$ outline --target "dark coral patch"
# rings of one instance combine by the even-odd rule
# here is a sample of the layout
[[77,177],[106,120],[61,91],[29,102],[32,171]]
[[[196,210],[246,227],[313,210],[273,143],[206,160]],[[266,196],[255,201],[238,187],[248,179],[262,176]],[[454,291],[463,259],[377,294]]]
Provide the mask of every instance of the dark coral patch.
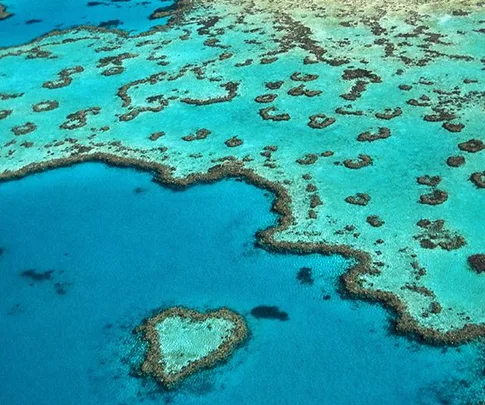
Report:
[[261,103],[269,103],[275,100],[278,96],[275,94],[265,94],[263,95],[257,96],[255,99],[256,102]]
[[421,239],[420,242],[420,246],[424,249],[432,249],[436,248],[436,244],[429,239]]
[[366,91],[368,82],[360,80],[357,80],[351,88],[349,92],[347,93],[341,94],[340,97],[346,100],[350,101],[354,101],[361,97],[362,94]]
[[465,142],[459,144],[458,146],[460,150],[465,151],[471,153],[476,153],[481,151],[485,149],[485,145],[482,140],[478,139],[472,139]]
[[465,127],[464,124],[459,123],[455,124],[448,122],[447,122],[443,124],[442,127],[450,132],[456,133],[457,132],[461,132],[464,127]]
[[177,7],[177,2],[174,2],[174,3],[168,6],[158,8],[152,12],[148,18],[150,20],[154,20],[164,18],[170,16],[172,13]]
[[475,272],[480,273],[484,273],[485,271],[485,254],[475,254],[468,257],[468,262],[471,267]]
[[[124,52],[120,54],[111,56],[104,57],[99,59],[97,67],[100,68],[105,67],[109,67],[101,73],[104,76],[111,76],[118,75],[124,72],[123,61],[127,59],[135,58],[139,55],[137,54]],[[148,60],[152,60],[149,56]],[[163,62],[159,62],[160,65]]]
[[380,127],[377,133],[369,131],[364,132],[358,135],[357,140],[360,142],[373,142],[377,140],[384,139],[390,137],[391,133],[390,129],[385,127]]
[[113,29],[123,24],[123,22],[117,19],[113,20],[104,21],[97,25],[101,28]]
[[360,116],[364,115],[364,112],[360,110],[353,111],[353,110],[342,108],[344,107],[339,107],[334,111],[338,114],[343,115],[347,115]]
[[189,142],[197,140],[202,140],[207,138],[207,136],[211,134],[211,131],[205,128],[200,128],[202,129],[198,129],[195,134],[193,134],[186,136],[182,137],[183,140]]
[[22,125],[16,126],[12,128],[12,132],[17,136],[24,135],[34,131],[38,128],[37,127],[34,123],[30,122],[28,122]]
[[304,74],[300,72],[296,72],[291,75],[291,80],[296,81],[308,82],[311,81],[318,79],[319,75],[315,74]]
[[55,290],[57,295],[66,295],[69,287],[73,284],[72,283],[64,282],[56,282],[54,285]]
[[235,82],[229,82],[219,86],[226,90],[227,94],[224,96],[216,97],[205,99],[197,99],[188,97],[180,100],[185,103],[199,106],[215,104],[217,103],[226,102],[230,101],[237,96],[237,91],[239,87],[239,83]]
[[381,227],[385,222],[379,217],[375,215],[370,215],[372,216],[368,216],[366,220],[372,227]]
[[264,120],[279,121],[286,121],[290,120],[290,116],[288,113],[276,114],[272,114],[270,113],[277,111],[276,107],[272,106],[270,107],[264,108],[259,110],[259,114]]
[[301,165],[311,165],[315,163],[318,159],[318,155],[314,154],[306,154],[305,156],[296,160],[296,164],[297,163]]
[[312,285],[314,282],[312,271],[312,269],[308,267],[302,267],[298,272],[296,277],[297,279],[301,284]]
[[138,56],[138,54],[123,52],[125,53],[117,54],[118,55],[104,57],[99,59],[97,66],[99,68],[106,67],[110,65],[118,66],[122,65],[124,60],[134,58]]
[[417,222],[417,224],[423,231],[413,237],[419,242],[421,247],[425,249],[434,249],[437,247],[448,251],[458,249],[462,247],[466,244],[464,237],[455,232],[448,230],[445,226],[445,220],[440,219],[432,221],[428,219],[422,219]]
[[318,189],[317,188],[314,184],[310,183],[306,186],[306,191],[309,192],[314,192]]
[[434,122],[447,121],[452,120],[456,118],[456,114],[452,113],[442,110],[438,110],[436,114],[432,114],[426,115],[422,118],[426,121],[429,122]]
[[27,278],[31,280],[33,282],[39,282],[48,281],[52,280],[52,274],[55,272],[52,270],[48,270],[44,272],[38,272],[35,270],[29,269],[31,270],[25,270],[20,273],[21,277]]
[[98,115],[102,109],[99,107],[91,107],[86,109],[75,112],[67,115],[67,120],[59,126],[59,128],[68,130],[72,130],[81,128],[87,125],[87,115]]
[[65,87],[71,84],[72,80],[72,75],[83,72],[84,68],[81,66],[75,66],[75,67],[63,69],[58,75],[59,76],[58,80],[52,81],[48,81],[43,83],[42,87],[50,89],[56,89],[60,88]]
[[312,128],[313,129],[323,129],[328,127],[334,123],[336,122],[335,118],[329,117],[322,113],[323,114],[316,114],[309,117],[309,121],[308,126]]
[[422,96],[421,96],[419,100],[413,99],[408,100],[407,103],[408,104],[417,107],[427,107],[431,106],[431,103],[429,102],[430,98],[424,95]]
[[246,61],[237,63],[234,65],[237,67],[242,67],[251,65],[253,63],[253,59],[247,59]]
[[0,110],[0,120],[2,120],[8,117],[12,112],[12,110]]
[[260,60],[260,63],[264,65],[267,64],[271,64],[277,61],[279,59],[276,57],[265,57]]
[[422,204],[433,205],[439,205],[447,201],[448,197],[448,193],[445,191],[437,189],[436,189],[431,192],[420,196],[420,200],[418,201]]
[[43,21],[39,19],[31,19],[24,22],[26,23],[24,24],[29,25],[39,23],[40,23]]
[[371,198],[368,194],[362,193],[358,193],[353,196],[349,196],[345,198],[345,201],[350,204],[354,205],[365,206],[370,202]]
[[42,101],[34,105],[33,106],[32,108],[34,112],[45,112],[50,111],[55,109],[59,107],[59,102],[55,100],[45,100],[47,101]]
[[282,81],[276,81],[274,82],[270,82],[266,83],[266,87],[271,90],[275,90],[281,88],[281,86],[285,83]]
[[313,209],[320,205],[324,204],[323,203],[319,195],[317,194],[313,194],[310,199],[310,208]]
[[24,93],[0,93],[0,100],[3,101],[7,100],[12,99],[18,98],[24,96]]
[[102,75],[107,77],[112,76],[118,75],[124,72],[124,67],[120,66],[113,66],[101,72]]
[[322,92],[319,90],[310,90],[305,88],[304,84],[299,85],[299,86],[292,88],[288,91],[288,94],[292,96],[300,96],[313,97],[321,94]]
[[449,156],[447,160],[447,165],[451,167],[459,167],[464,165],[465,163],[465,158],[462,156]]
[[439,176],[434,176],[424,175],[426,176],[421,176],[417,178],[417,183],[421,185],[431,186],[433,187],[438,185],[441,181],[441,177]]
[[402,115],[402,111],[401,108],[398,107],[394,109],[387,109],[383,112],[379,112],[374,115],[379,119],[390,120],[399,116]]
[[243,144],[243,141],[236,136],[232,137],[225,141],[225,145],[229,147],[237,147]]
[[282,311],[276,306],[270,306],[263,305],[255,307],[251,310],[251,315],[258,319],[273,319],[283,321],[289,321],[289,316],[287,312]]
[[137,187],[133,189],[133,192],[136,194],[142,194],[142,193],[146,192],[146,189],[145,189],[141,187]]
[[358,68],[356,69],[346,69],[342,75],[342,79],[345,80],[349,80],[360,79],[364,78],[368,79],[372,82],[376,83],[380,83],[381,82],[381,78],[377,75],[369,70]]
[[165,135],[165,132],[161,131],[160,132],[156,132],[151,134],[149,138],[151,141],[155,141],[159,139],[160,138]]
[[360,169],[362,168],[373,164],[373,159],[368,155],[364,154],[360,154],[357,159],[348,159],[344,161],[344,166],[350,169]]
[[485,188],[485,171],[481,172],[477,172],[473,173],[470,177],[470,179],[477,188]]
[[226,52],[219,55],[219,60],[225,60],[230,58],[234,55],[232,53]]

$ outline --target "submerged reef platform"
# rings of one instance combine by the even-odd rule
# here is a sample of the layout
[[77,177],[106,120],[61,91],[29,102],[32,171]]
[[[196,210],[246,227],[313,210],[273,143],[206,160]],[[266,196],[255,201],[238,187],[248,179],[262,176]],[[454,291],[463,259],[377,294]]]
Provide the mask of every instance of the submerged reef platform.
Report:
[[199,182],[216,181],[227,176],[240,178],[275,193],[274,210],[281,215],[276,225],[258,234],[260,243],[267,248],[285,252],[339,254],[352,259],[348,272],[342,276],[342,292],[350,297],[379,301],[396,313],[396,330],[436,343],[456,344],[485,335],[485,276],[482,258],[485,253],[484,130],[483,64],[485,59],[485,14],[482,3],[470,1],[437,2],[357,1],[239,1],[182,0],[170,9],[170,22],[137,35],[105,28],[83,27],[50,33],[27,44],[0,49],[0,180],[19,178],[30,173],[87,161],[100,161],[119,166],[131,166],[153,172],[155,181],[179,188]]
[[226,308],[203,313],[181,307],[172,307],[161,312],[146,320],[138,329],[148,344],[148,350],[141,368],[142,373],[151,376],[167,388],[172,388],[183,379],[202,369],[207,368],[227,359],[236,347],[246,339],[248,331],[244,318],[238,314]]

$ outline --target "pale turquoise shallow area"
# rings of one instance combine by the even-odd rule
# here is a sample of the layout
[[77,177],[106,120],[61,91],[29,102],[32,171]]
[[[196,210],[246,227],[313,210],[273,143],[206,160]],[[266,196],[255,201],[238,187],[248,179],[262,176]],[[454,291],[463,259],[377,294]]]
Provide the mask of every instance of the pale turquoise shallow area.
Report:
[[160,354],[165,364],[163,370],[168,374],[178,373],[191,362],[195,362],[210,355],[218,349],[225,341],[229,339],[234,330],[235,324],[229,320],[222,318],[210,318],[203,321],[195,322],[189,318],[183,318],[179,316],[171,316],[163,320],[156,324],[155,329],[159,337]]
[[[269,212],[271,196],[256,188],[233,180],[193,187],[183,192],[175,192],[153,183],[149,175],[126,169],[108,168],[100,164],[86,164],[31,176],[21,181],[0,184],[0,247],[4,249],[0,262],[0,347],[0,404],[44,404],[242,404],[371,404],[376,402],[406,404],[470,403],[483,385],[483,348],[477,344],[448,349],[417,344],[389,333],[389,316],[380,306],[341,299],[336,291],[336,282],[347,263],[339,257],[275,255],[253,247],[255,231],[272,224],[276,218]],[[228,307],[246,316],[251,333],[250,340],[224,365],[191,378],[174,393],[163,393],[154,384],[129,376],[130,367],[137,364],[143,349],[132,330],[156,309],[175,305],[182,305],[200,310]],[[251,308],[260,305],[274,305],[289,315],[289,321],[257,319],[250,315]],[[52,279],[33,283],[19,273],[29,269],[41,272],[53,270]],[[315,281],[312,286],[299,284],[295,275],[302,266],[312,267]],[[58,282],[66,294],[55,293]]]

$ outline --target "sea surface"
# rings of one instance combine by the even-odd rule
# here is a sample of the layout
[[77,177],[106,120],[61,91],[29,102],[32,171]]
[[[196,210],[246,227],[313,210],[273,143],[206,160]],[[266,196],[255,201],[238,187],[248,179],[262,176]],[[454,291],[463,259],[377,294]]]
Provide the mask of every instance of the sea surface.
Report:
[[2,0],[1,4],[7,7],[8,12],[13,13],[12,17],[0,22],[0,47],[22,44],[30,41],[53,30],[64,30],[78,26],[91,26],[110,29],[119,29],[134,34],[146,31],[155,26],[166,24],[169,17],[152,20],[148,18],[157,9],[169,9],[175,2],[171,0],[143,0],[138,1],[128,0],[62,0],[45,0],[34,3],[30,0]]
[[[12,405],[29,404],[266,404],[416,404],[471,403],[484,383],[483,349],[476,343],[453,348],[429,347],[392,334],[390,326],[391,317],[381,306],[344,299],[337,293],[339,277],[349,264],[339,256],[273,254],[255,246],[255,232],[274,224],[276,217],[270,210],[273,197],[263,190],[233,179],[177,191],[155,184],[148,173],[90,163],[55,170],[0,184],[0,337],[0,403]],[[245,316],[252,335],[227,363],[189,378],[175,392],[166,392],[151,381],[135,376],[144,348],[133,329],[154,310],[181,304],[201,311],[226,306]],[[250,311],[260,305],[275,306],[288,315],[287,320],[255,318]],[[302,266],[312,268],[313,283],[303,283],[296,277]]]

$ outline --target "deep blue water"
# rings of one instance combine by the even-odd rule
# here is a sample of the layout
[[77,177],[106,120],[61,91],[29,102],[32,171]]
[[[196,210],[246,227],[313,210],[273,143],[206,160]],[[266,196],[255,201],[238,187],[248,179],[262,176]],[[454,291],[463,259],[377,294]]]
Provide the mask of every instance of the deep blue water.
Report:
[[[233,180],[192,187],[185,191],[173,191],[151,182],[151,175],[128,169],[108,168],[100,164],[84,164],[28,177],[19,181],[0,184],[0,308],[0,404],[7,404],[218,404],[358,404],[384,403],[407,404],[466,403],[470,400],[467,385],[483,385],[483,357],[478,346],[444,349],[420,345],[389,333],[389,316],[380,306],[341,299],[336,292],[336,282],[347,263],[339,257],[276,255],[254,247],[255,231],[272,224],[276,218],[270,212],[271,196],[252,186]],[[250,341],[235,353],[228,363],[190,378],[174,393],[165,393],[153,383],[130,376],[130,367],[136,366],[143,348],[131,330],[156,308],[182,304],[202,310],[227,306],[246,316],[251,333]],[[277,306],[289,315],[289,321],[257,319],[250,315],[251,308],[262,304]],[[302,285],[295,277],[301,266],[311,267],[315,281],[313,285]],[[32,269],[37,274],[52,270],[40,282],[21,274]]]
[[62,0],[45,0],[34,3],[30,0],[2,0],[1,4],[7,5],[7,10],[15,15],[0,22],[0,47],[16,45],[30,41],[55,29],[68,29],[80,25],[99,26],[107,28],[115,28],[127,31],[131,33],[138,33],[146,31],[154,26],[167,24],[168,18],[150,20],[149,17],[155,9],[171,7],[176,1],[170,0]]

